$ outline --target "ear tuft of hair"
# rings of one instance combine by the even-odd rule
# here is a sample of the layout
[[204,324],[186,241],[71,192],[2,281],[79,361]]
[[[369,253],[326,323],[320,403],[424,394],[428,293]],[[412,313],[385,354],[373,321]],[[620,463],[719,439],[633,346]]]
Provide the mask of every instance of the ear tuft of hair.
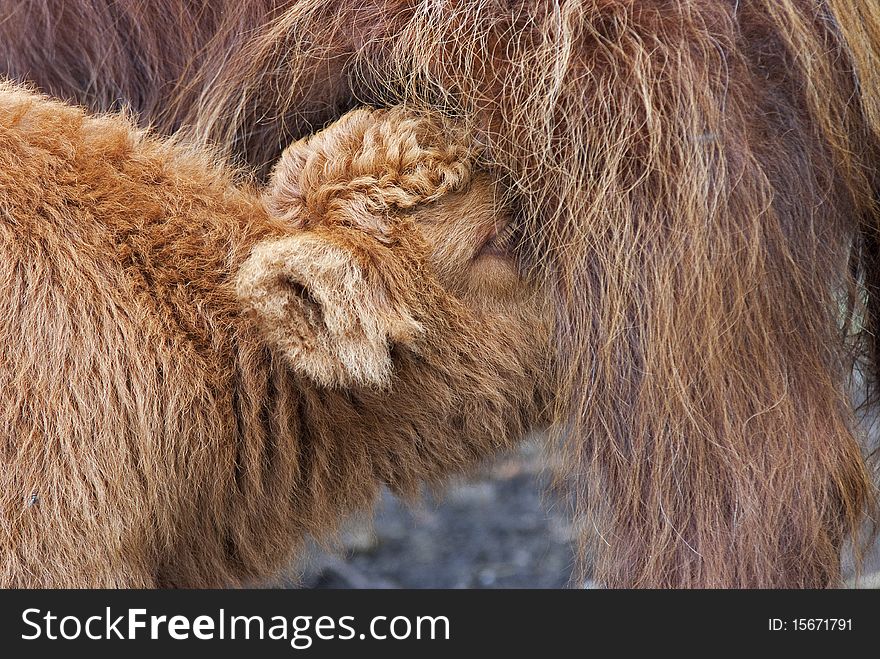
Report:
[[416,115],[402,108],[382,109],[365,109],[350,112],[327,129],[298,141],[286,149],[273,171],[264,199],[270,214],[301,227],[311,217],[335,217],[343,224],[354,226],[384,240],[388,237],[393,214],[435,201],[449,193],[462,189],[470,182],[475,155],[473,144],[454,123],[436,115]]

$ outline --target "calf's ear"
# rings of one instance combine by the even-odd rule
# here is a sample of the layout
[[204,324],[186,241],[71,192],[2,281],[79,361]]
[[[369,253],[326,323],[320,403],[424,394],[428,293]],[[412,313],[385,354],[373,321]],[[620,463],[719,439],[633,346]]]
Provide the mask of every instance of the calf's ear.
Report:
[[371,270],[370,258],[332,232],[300,231],[292,236],[260,242],[241,267],[236,280],[237,293],[245,308],[255,315],[266,340],[272,348],[283,354],[294,371],[322,386],[339,388],[354,385],[385,388],[391,384],[393,374],[391,344],[411,345],[426,331],[404,304],[397,302],[385,284],[384,278]]

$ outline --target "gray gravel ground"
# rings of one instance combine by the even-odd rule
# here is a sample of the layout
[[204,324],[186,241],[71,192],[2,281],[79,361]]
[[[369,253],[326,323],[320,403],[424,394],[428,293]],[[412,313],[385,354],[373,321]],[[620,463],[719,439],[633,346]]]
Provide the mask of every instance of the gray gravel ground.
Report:
[[386,492],[378,504],[372,524],[366,517],[349,521],[342,538],[342,551],[315,550],[285,578],[286,585],[321,588],[562,588],[569,584],[573,558],[572,528],[565,515],[566,507],[547,491],[549,478],[538,441],[525,444],[518,452],[500,458],[478,470],[471,478],[452,482],[439,499],[427,495],[415,506],[405,504]]

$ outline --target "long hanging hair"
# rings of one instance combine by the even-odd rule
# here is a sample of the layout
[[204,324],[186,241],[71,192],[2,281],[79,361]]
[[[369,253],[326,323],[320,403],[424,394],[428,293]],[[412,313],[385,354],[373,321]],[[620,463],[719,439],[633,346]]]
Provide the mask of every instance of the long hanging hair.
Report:
[[865,432],[852,403],[853,372],[870,388],[876,375],[880,304],[880,5],[839,0],[553,0],[287,0],[250,2],[4,2],[18,7],[0,26],[0,58],[13,76],[30,78],[49,92],[103,108],[125,103],[162,131],[182,130],[265,173],[284,145],[357,104],[411,104],[465,120],[520,209],[526,237],[521,248],[542,275],[555,302],[555,343],[561,364],[557,416],[563,462],[575,489],[584,556],[594,555],[594,577],[604,585],[663,587],[819,587],[839,584],[841,546],[875,516],[876,489],[862,448]]

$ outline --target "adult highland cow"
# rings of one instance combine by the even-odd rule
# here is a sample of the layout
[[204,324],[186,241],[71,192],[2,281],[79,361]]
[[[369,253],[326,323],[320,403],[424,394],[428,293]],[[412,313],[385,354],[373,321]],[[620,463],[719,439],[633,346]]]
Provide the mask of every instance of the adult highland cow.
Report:
[[183,129],[215,142],[264,173],[284,144],[361,102],[421,104],[465,119],[485,145],[497,170],[517,193],[528,238],[520,247],[555,289],[557,349],[570,360],[557,385],[568,469],[576,477],[585,546],[596,537],[595,577],[606,586],[827,586],[839,583],[841,546],[871,517],[876,494],[860,444],[864,434],[851,401],[850,380],[854,369],[873,381],[880,291],[880,5],[842,0],[307,0],[119,2],[43,0],[25,3],[2,0],[0,59],[12,77],[32,79],[46,91],[100,108],[127,105],[164,131]]

